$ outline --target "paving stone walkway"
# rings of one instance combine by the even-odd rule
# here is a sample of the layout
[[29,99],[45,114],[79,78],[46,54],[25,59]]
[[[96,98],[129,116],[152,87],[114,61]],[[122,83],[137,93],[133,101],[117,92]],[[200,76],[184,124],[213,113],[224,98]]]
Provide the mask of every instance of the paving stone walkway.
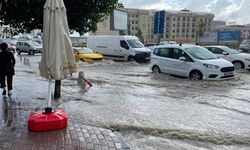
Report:
[[8,99],[3,99],[1,103],[2,107],[2,112],[0,116],[0,149],[7,150],[119,150],[130,149],[126,146],[123,145],[124,141],[114,133],[111,130],[97,127],[90,126],[73,120],[72,121],[69,115],[68,119],[68,125],[66,129],[59,130],[55,131],[43,132],[34,132],[28,131],[27,126],[27,118],[31,110],[26,109],[20,105],[20,102],[10,103]]

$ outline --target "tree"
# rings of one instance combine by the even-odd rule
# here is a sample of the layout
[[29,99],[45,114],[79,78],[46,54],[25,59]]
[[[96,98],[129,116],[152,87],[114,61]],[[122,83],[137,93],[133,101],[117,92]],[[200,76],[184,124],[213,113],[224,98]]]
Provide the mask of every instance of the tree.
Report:
[[138,33],[137,31],[136,35],[142,43],[144,43],[144,39],[141,29],[139,27]]
[[206,30],[206,23],[201,20],[198,25],[198,28],[197,33],[199,37],[199,42],[200,44],[200,39],[204,34]]
[[[64,0],[65,5],[67,10],[67,14],[69,26],[70,30],[75,30],[81,33],[85,33],[89,31],[97,31],[97,23],[103,20],[105,16],[111,13],[113,9],[119,6],[118,0]],[[0,0],[0,19],[2,23],[6,25],[10,25],[11,27],[23,29],[30,31],[36,28],[42,29],[43,17],[43,7],[46,0]]]

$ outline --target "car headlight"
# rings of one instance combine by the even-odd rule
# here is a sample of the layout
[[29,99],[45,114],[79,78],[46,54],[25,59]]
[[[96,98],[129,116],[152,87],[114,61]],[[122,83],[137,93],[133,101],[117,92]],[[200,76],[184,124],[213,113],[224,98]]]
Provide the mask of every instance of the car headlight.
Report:
[[247,58],[244,60],[249,61],[250,61],[250,58]]
[[220,66],[208,64],[204,64],[205,67],[213,69],[218,69],[219,67]]

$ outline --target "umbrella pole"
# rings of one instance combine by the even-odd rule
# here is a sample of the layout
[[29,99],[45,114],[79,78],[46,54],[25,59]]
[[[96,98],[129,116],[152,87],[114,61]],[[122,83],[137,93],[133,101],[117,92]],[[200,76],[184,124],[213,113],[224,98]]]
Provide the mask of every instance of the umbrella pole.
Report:
[[51,88],[52,84],[52,80],[50,79],[49,78],[48,91],[48,96],[47,100],[48,104],[47,102],[47,107],[45,109],[45,113],[51,113],[52,112],[51,103],[51,95],[52,91]]

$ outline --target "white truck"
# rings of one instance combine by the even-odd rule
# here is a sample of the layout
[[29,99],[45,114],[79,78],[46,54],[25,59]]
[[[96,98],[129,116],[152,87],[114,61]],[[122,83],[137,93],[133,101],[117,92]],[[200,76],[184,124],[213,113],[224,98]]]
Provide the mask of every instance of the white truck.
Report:
[[87,47],[92,49],[97,52],[105,56],[104,57],[116,60],[129,61],[135,60],[138,62],[144,62],[149,61],[150,57],[151,50],[145,47],[144,46],[139,40],[136,36],[88,36],[87,41]]

